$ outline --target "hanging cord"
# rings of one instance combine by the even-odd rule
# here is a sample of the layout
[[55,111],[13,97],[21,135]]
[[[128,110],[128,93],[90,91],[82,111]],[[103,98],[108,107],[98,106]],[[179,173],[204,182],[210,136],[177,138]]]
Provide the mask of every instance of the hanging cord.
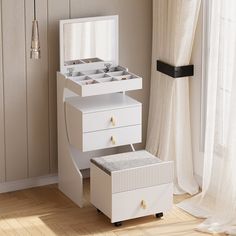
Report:
[[34,0],[34,20],[36,20],[36,0]]
[[69,19],[71,19],[71,0],[69,0]]

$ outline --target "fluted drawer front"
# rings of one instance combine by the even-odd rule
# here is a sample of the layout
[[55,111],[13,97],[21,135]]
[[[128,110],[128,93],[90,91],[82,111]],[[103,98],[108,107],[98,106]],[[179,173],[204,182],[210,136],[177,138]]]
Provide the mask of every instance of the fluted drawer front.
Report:
[[171,183],[145,188],[135,190],[112,194],[112,211],[111,222],[117,222],[129,219],[137,218],[143,216],[150,215],[162,212],[165,212],[171,209],[173,200],[173,184]]
[[141,105],[137,106],[135,106],[126,108],[111,110],[93,113],[88,113],[83,115],[83,132],[91,132],[95,131],[122,127],[136,125],[140,125],[141,123]]
[[[174,178],[174,163],[171,161],[160,161],[159,163],[147,165],[142,167],[143,168],[134,168],[117,171],[112,173],[112,193],[116,193],[129,191],[142,188],[160,185],[165,184],[172,183]],[[142,154],[145,155],[145,152]],[[140,153],[142,153],[141,150]]]
[[114,147],[123,145],[127,145],[141,142],[141,125],[134,125],[136,126],[131,126],[111,129],[98,131],[94,132],[84,133],[83,136],[83,151],[89,151],[101,149]]

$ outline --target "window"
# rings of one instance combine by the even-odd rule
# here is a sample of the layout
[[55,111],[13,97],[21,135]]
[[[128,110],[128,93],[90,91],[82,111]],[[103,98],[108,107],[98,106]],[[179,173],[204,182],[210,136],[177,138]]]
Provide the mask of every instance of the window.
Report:
[[[235,66],[235,53],[231,53],[236,51],[236,40],[234,31],[236,28],[236,17],[233,11],[236,6],[236,1],[231,1],[227,5],[226,1],[222,6],[224,8],[217,17],[217,20],[210,22],[211,8],[209,5],[209,1],[203,1],[203,42],[203,56],[202,60],[203,64],[202,100],[201,105],[202,109],[201,122],[201,143],[203,151],[204,149],[206,127],[205,127],[207,116],[206,104],[214,106],[214,101],[217,105],[216,109],[215,130],[215,152],[221,156],[225,149],[228,137],[228,132],[230,128],[230,123],[231,91],[234,75],[236,73]],[[215,81],[217,88],[215,96],[215,101],[213,100],[212,104],[209,104],[207,93],[210,89],[207,79],[208,76],[212,76],[212,69],[217,70]],[[214,39],[208,37],[209,30],[214,30],[215,26],[216,25],[218,37]],[[218,46],[215,48],[217,57],[214,57],[214,51],[210,48],[212,40],[219,40]],[[211,63],[218,66],[213,69],[208,62],[208,58],[211,57]],[[211,72],[211,74],[208,73],[208,68]],[[215,25],[209,25],[214,23]],[[231,47],[228,46],[230,43]]]

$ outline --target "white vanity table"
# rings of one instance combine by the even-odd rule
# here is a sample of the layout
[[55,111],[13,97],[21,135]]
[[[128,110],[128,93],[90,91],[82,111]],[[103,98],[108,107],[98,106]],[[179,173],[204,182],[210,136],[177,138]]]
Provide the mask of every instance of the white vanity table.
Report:
[[128,145],[141,142],[141,136],[142,124],[141,120],[142,106],[139,102],[126,95],[124,91],[136,90],[142,88],[142,78],[134,74],[129,72],[127,68],[119,66],[118,57],[118,16],[108,16],[104,17],[99,17],[65,20],[60,21],[60,71],[57,75],[58,130],[58,141],[59,189],[79,206],[83,207],[83,177],[80,171],[90,167],[89,162],[90,158],[94,157],[89,151],[99,150],[124,145]]
[[[144,150],[140,151],[134,151],[133,143],[140,143],[142,139],[142,104],[124,93],[128,91],[142,89],[142,78],[130,72],[125,67],[119,66],[118,55],[118,16],[101,17],[76,19],[60,21],[60,71],[57,75],[58,128],[58,139],[59,189],[79,206],[83,207],[83,181],[82,170],[90,168],[90,180],[91,184],[90,199],[91,203],[97,208],[98,212],[104,212],[116,226],[121,226],[121,221],[149,215],[154,215],[158,218],[163,216],[163,212],[171,209],[173,198],[173,162],[164,162]],[[134,152],[119,154],[105,151],[122,145],[130,145]]]

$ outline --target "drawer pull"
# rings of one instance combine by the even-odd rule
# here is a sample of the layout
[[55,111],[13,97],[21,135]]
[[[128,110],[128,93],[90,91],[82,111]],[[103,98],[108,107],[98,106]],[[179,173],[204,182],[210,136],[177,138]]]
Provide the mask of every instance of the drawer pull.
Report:
[[111,136],[111,141],[114,146],[116,143],[116,141],[114,137],[115,136]]
[[116,124],[114,115],[113,117],[112,115],[111,120],[112,126],[115,126]]
[[141,208],[146,209],[147,207],[147,205],[145,201],[143,199],[141,202]]

